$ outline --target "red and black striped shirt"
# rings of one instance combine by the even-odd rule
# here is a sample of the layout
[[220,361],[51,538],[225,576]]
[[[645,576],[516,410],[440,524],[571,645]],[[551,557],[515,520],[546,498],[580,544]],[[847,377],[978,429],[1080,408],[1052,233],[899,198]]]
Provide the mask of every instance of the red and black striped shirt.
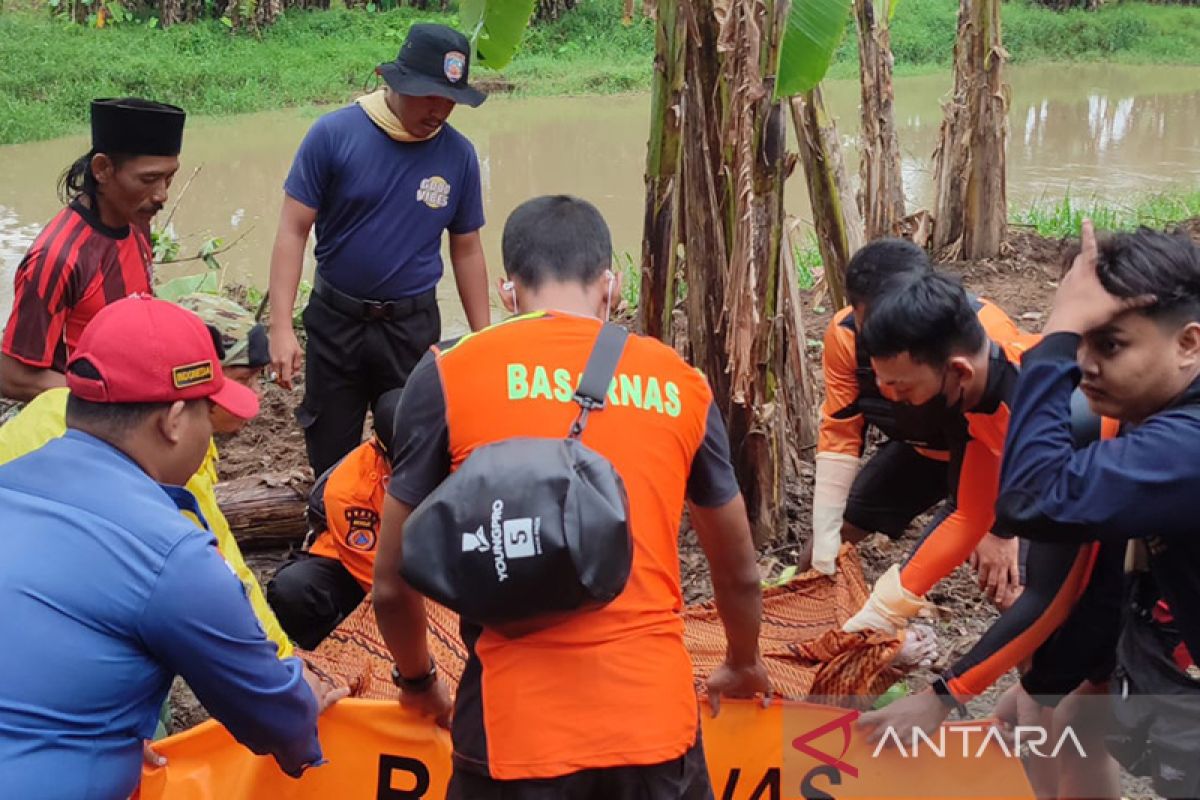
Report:
[[77,199],[55,216],[39,235],[17,268],[12,311],[0,351],[30,366],[65,371],[67,359],[88,322],[105,306],[131,294],[151,292],[152,252],[148,229],[131,225],[116,230],[103,224],[95,213]]

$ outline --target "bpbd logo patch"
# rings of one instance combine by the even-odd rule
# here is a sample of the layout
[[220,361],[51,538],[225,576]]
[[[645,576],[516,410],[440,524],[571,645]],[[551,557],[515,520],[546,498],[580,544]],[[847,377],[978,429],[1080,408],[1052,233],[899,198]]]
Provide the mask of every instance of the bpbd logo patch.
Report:
[[462,79],[465,72],[466,62],[466,56],[462,52],[456,51],[450,51],[445,54],[443,67],[445,76],[450,83],[457,83]]

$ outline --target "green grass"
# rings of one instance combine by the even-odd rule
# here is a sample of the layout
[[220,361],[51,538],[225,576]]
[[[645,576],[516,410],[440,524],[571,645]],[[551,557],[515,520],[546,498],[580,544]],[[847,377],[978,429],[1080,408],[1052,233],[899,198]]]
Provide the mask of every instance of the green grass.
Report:
[[823,270],[824,264],[819,248],[817,238],[814,232],[809,231],[804,242],[793,246],[793,257],[796,268],[799,288],[804,291],[812,289],[816,282],[818,272]]
[[[374,65],[394,58],[410,25],[430,20],[456,25],[456,15],[401,9],[380,13],[340,10],[289,13],[257,38],[247,33],[232,33],[217,20],[154,30],[145,24],[123,24],[99,30],[69,24],[46,13],[24,12],[0,13],[0,144],[54,137],[82,129],[91,97],[141,95],[180,105],[193,114],[219,115],[317,103],[342,102],[374,82]],[[504,77],[517,83],[520,94],[609,93],[647,88],[653,47],[653,22],[639,17],[628,29],[620,24],[619,0],[583,0],[579,9],[558,24],[532,30],[521,53]],[[479,69],[472,78],[488,76],[488,71]]]
[[1142,226],[1161,229],[1173,223],[1200,216],[1200,191],[1183,193],[1145,195],[1124,206],[1094,199],[1084,200],[1066,195],[1061,200],[1040,202],[1012,215],[1013,223],[1030,227],[1043,236],[1060,238],[1078,236],[1083,218],[1090,218],[1098,230],[1127,231]]
[[[1012,64],[1059,62],[1091,62],[1200,65],[1200,7],[1154,5],[1138,2],[1109,2],[1094,13],[1076,9],[1059,14],[1024,0],[1011,0],[1002,5],[1002,36]],[[926,73],[937,67],[950,67],[956,33],[957,3],[944,0],[901,0],[892,22],[891,35],[897,75]],[[837,54],[836,62],[830,73],[831,77],[853,77],[857,75],[857,47],[851,27]]]
[[[371,83],[374,64],[393,58],[409,26],[418,21],[456,22],[456,15],[400,9],[375,13],[343,10],[292,12],[259,36],[230,30],[215,21],[159,29],[128,22],[99,30],[64,23],[43,11],[25,9],[0,12],[0,144],[47,138],[83,129],[91,97],[138,94],[181,104],[192,114],[219,115],[314,103],[341,102]],[[1097,12],[1054,13],[1021,0],[1012,0],[1003,6],[1005,44],[1013,63],[1076,61],[1200,64],[1200,8],[1150,5],[1139,2],[1110,3]],[[581,0],[579,6],[555,24],[533,27],[513,64],[502,73],[520,94],[539,95],[612,93],[647,89],[650,85],[655,24],[638,13],[629,28],[620,24],[621,0]],[[893,21],[892,38],[898,74],[938,71],[951,63],[957,0],[903,0]],[[830,76],[855,76],[858,56],[851,27]]]

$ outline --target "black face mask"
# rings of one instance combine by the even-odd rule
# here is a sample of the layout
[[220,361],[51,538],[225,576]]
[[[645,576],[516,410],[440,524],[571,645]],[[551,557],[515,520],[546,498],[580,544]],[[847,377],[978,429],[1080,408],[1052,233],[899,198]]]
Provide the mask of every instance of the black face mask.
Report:
[[919,446],[923,444],[928,445],[944,439],[943,433],[948,424],[961,414],[964,390],[960,387],[959,398],[952,404],[946,399],[945,388],[947,371],[943,372],[942,382],[938,392],[926,402],[919,404],[901,402],[895,403],[895,416],[897,427],[904,432],[904,440]]

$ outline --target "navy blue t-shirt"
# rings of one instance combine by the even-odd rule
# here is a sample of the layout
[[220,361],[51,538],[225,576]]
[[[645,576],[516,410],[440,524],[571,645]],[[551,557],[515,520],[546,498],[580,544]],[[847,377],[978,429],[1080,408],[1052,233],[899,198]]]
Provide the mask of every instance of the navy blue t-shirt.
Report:
[[287,194],[316,211],[316,254],[319,275],[340,291],[366,299],[395,299],[419,294],[435,287],[444,272],[440,251],[442,233],[465,234],[480,229],[484,223],[478,159],[471,143],[447,123],[434,139],[417,143],[395,142],[377,127],[357,104],[324,115],[310,129],[299,148],[284,186]]

